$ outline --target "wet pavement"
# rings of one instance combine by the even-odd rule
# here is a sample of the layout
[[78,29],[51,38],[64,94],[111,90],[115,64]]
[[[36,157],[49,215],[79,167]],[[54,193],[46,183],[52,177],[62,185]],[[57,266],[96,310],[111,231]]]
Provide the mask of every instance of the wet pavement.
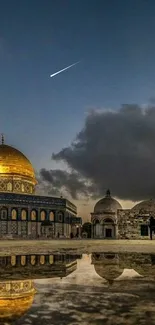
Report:
[[155,324],[155,254],[137,253],[107,253],[103,251],[90,254],[46,254],[42,255],[38,254],[24,255],[0,256],[0,324],[16,324],[20,325],[37,324],[45,324],[49,325],[54,324],[64,325],[91,324],[97,325],[104,324],[110,325],[133,324],[137,325],[146,324],[150,325]]

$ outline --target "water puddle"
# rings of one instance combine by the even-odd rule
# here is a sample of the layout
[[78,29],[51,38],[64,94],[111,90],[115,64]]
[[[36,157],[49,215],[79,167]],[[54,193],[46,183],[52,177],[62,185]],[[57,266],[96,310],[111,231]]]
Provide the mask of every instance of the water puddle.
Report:
[[0,324],[18,324],[23,325],[34,324],[57,324],[61,325],[92,324],[96,325],[103,324],[112,325],[131,324],[139,325],[142,324],[155,324],[155,254],[129,253],[99,253],[95,252],[90,255],[64,254],[42,255],[36,254],[32,255],[0,256]]

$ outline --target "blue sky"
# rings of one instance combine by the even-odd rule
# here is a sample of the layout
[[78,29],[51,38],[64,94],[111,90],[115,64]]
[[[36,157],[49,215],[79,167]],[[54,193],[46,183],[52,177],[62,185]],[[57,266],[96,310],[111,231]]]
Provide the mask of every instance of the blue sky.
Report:
[[[146,104],[151,97],[155,97],[155,0],[99,0],[95,1],[89,0],[46,0],[42,1],[36,0],[1,0],[0,5],[0,131],[6,133],[6,142],[22,150],[30,159],[37,170],[42,167],[49,168],[55,166],[50,159],[52,152],[57,152],[63,147],[68,145],[74,138],[83,125],[86,112],[92,108],[110,108],[117,109],[122,103],[133,103]],[[50,80],[49,75],[53,73],[81,59],[81,63]]]

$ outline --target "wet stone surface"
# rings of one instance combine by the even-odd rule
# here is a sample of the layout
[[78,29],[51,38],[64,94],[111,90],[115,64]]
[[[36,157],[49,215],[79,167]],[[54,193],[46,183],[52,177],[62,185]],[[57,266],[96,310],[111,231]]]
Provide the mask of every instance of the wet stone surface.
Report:
[[102,324],[112,325],[135,324],[155,324],[155,254],[149,253],[138,253],[108,252],[103,251],[90,254],[69,254],[68,252],[61,254],[33,254],[5,256],[0,256],[0,324],[13,324],[17,325],[42,324],[59,324],[66,325],[89,324],[99,325]]

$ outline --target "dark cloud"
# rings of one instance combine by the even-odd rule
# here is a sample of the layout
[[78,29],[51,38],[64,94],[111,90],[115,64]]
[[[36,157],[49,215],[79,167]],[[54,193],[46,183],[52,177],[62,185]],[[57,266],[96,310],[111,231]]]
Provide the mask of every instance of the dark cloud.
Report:
[[51,171],[42,170],[41,175],[45,182],[52,184],[60,189],[63,185],[71,194],[75,198],[79,193],[85,196],[92,196],[99,197],[104,195],[106,188],[110,188],[113,195],[122,199],[140,200],[150,197],[155,196],[155,107],[148,107],[145,111],[137,105],[123,105],[117,112],[109,111],[92,111],[87,117],[85,121],[84,128],[80,131],[75,140],[70,147],[63,148],[60,152],[51,156],[56,161],[62,161],[66,163],[71,172],[70,173],[61,170]]
[[[73,199],[77,199],[79,193],[84,196],[88,196],[90,191],[91,191],[91,186],[86,185],[84,181],[80,179],[80,176],[75,172],[70,173],[66,171],[58,170],[51,170],[41,169],[40,174],[41,178],[40,182],[44,181],[44,185],[48,186],[48,193],[53,194],[53,190],[56,194],[61,195],[59,194],[64,194],[64,192],[68,192],[68,194],[70,194]],[[52,187],[51,189],[51,185],[52,183]],[[47,187],[46,190],[47,192]]]

